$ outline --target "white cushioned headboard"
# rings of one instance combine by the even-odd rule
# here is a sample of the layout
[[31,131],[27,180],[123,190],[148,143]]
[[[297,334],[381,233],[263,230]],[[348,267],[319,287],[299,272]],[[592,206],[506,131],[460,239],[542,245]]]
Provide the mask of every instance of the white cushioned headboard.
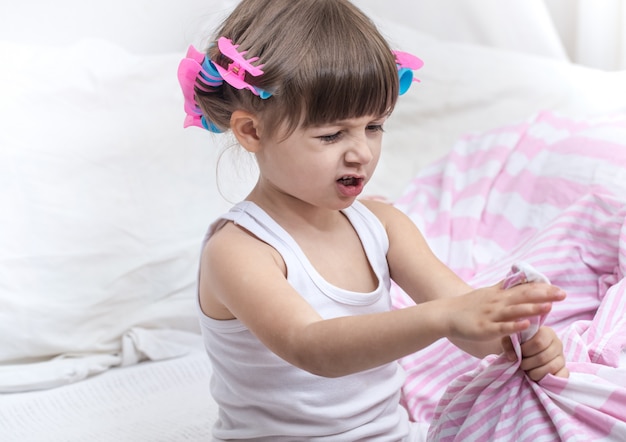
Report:
[[[150,53],[183,51],[189,43],[199,43],[205,34],[233,8],[238,0],[182,0],[174,2],[166,0],[135,0],[131,1],[113,0],[105,2],[86,2],[78,0],[60,0],[53,2],[42,0],[31,0],[27,2],[4,2],[0,7],[0,40],[49,45],[69,44],[81,38],[99,38],[115,43],[135,53]],[[405,25],[445,40],[472,42],[562,59],[567,58],[550,20],[549,13],[543,2],[503,2],[499,0],[467,0],[461,3],[454,0],[390,0],[383,2],[372,0],[353,0],[355,4],[363,9],[375,20],[382,19]]]

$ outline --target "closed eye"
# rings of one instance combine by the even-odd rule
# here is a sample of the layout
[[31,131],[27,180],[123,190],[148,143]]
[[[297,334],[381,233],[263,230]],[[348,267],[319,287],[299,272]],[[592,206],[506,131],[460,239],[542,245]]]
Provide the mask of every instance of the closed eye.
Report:
[[[323,135],[316,137],[324,143],[330,144],[339,141],[344,135],[344,131],[339,131],[334,133],[325,135]],[[372,124],[366,126],[365,129],[367,132],[372,133],[384,132],[383,125],[381,124]]]
[[343,133],[343,132],[340,131],[335,133],[327,135],[318,136],[317,138],[321,140],[322,142],[327,143],[332,143],[337,141],[342,137]]
[[384,132],[383,125],[381,124],[376,124],[372,125],[368,125],[366,128],[367,131],[372,132]]

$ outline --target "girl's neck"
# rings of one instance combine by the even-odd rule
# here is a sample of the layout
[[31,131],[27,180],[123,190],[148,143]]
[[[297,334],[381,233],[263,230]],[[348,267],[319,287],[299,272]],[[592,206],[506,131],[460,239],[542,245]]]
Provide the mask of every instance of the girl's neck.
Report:
[[335,228],[339,220],[343,220],[344,216],[339,209],[333,209],[316,206],[296,198],[289,195],[269,195],[254,189],[246,199],[256,204],[260,207],[280,225],[287,231],[292,232],[313,229],[321,231],[327,231]]

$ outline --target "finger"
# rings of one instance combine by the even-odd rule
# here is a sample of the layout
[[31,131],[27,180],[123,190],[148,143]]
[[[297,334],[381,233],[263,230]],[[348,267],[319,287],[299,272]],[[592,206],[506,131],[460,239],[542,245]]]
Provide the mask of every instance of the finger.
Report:
[[563,360],[562,343],[550,328],[543,327],[529,340],[521,345],[522,357],[521,368],[527,370],[545,365],[558,358]]
[[558,287],[543,283],[532,282],[530,283],[522,284],[507,290],[511,292],[510,301],[516,304],[529,303],[543,303],[562,300],[566,298],[566,293]]
[[509,321],[501,322],[499,330],[501,335],[506,336],[526,330],[530,327],[530,321],[526,319],[517,319],[513,321]]
[[522,356],[522,360],[520,366],[524,371],[529,370],[533,368],[542,366],[547,365],[552,361],[559,357],[562,357],[562,353],[554,346],[552,346],[541,352],[535,355],[528,357]]
[[486,326],[483,327],[483,336],[491,338],[502,338],[510,335],[516,333],[520,332],[529,328],[530,324],[530,320],[516,320],[514,321],[495,321]]
[[501,343],[503,351],[508,360],[512,361],[512,362],[517,360],[517,355],[510,337],[506,336],[501,339]]
[[501,339],[501,343],[503,351],[506,352],[514,351],[513,344],[511,338],[508,336],[506,336]]
[[564,364],[563,368],[555,373],[553,373],[555,376],[565,378],[569,378],[569,369]]
[[569,377],[569,372],[565,365],[565,361],[562,355],[558,355],[557,357],[551,360],[545,364],[530,370],[524,370],[529,377],[535,381],[539,381],[544,378],[548,374],[552,374],[556,376],[565,377]]
[[557,353],[557,354],[562,352],[562,342],[557,337],[554,331],[548,327],[542,326],[534,336],[521,345],[521,349],[523,357],[529,357],[537,355],[550,347],[553,347],[553,351]]
[[549,313],[552,307],[551,303],[531,303],[527,304],[515,304],[507,306],[501,310],[498,319],[501,321],[510,321],[520,319],[524,319]]

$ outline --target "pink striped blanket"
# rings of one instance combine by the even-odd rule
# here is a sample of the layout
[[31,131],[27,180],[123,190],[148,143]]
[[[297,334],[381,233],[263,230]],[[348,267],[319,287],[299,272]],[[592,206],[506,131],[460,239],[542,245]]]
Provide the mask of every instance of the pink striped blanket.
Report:
[[[555,441],[626,440],[626,232],[626,115],[578,121],[543,112],[530,120],[479,135],[468,136],[458,142],[450,154],[419,174],[396,204],[419,226],[435,253],[455,271],[477,288],[503,279],[514,262],[526,262],[569,293],[565,301],[555,304],[550,314],[533,322],[536,327],[541,320],[555,329],[563,341],[570,379],[548,376],[538,383],[528,379],[517,363],[493,354],[480,361],[463,353],[445,339],[400,361],[408,373],[402,396],[414,421],[430,422],[429,440],[443,441],[454,440]],[[394,307],[402,307],[413,303],[397,286],[393,286]],[[519,346],[522,335],[512,339]]]

